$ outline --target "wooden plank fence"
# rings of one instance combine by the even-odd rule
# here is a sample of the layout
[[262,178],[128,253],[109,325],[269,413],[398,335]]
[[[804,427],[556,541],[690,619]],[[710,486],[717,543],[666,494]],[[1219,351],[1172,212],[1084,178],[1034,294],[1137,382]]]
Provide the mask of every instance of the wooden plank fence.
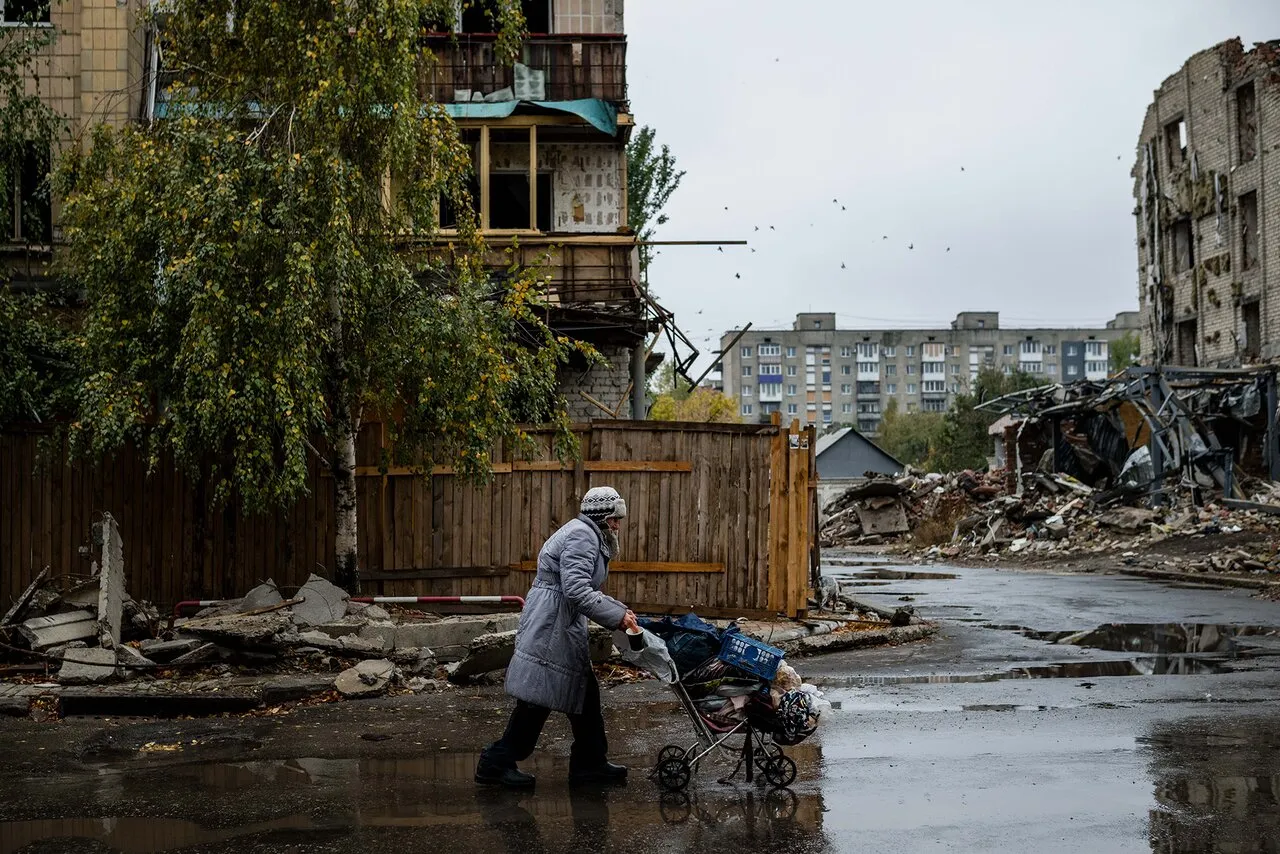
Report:
[[[576,427],[583,459],[563,464],[551,453],[551,434],[534,434],[540,450],[530,461],[493,454],[493,478],[484,484],[469,483],[444,466],[425,473],[406,468],[380,468],[386,433],[378,423],[363,429],[357,448],[360,556],[365,592],[389,595],[523,595],[531,584],[538,548],[555,529],[576,515],[579,498],[591,486],[611,484],[625,497],[630,512],[620,531],[621,553],[611,568],[607,591],[641,611],[677,613],[689,608],[708,615],[803,614],[816,558],[816,498],[812,427],[596,421]],[[324,575],[334,564],[333,481],[318,463],[312,466],[308,494],[288,509],[247,516],[234,501],[210,508],[207,487],[164,461],[148,476],[144,457],[130,447],[94,466],[68,459],[41,429],[21,429],[0,433],[0,604],[10,602],[47,565],[55,577],[89,573],[89,563],[78,555],[93,522],[108,510],[121,524],[130,595],[163,605],[187,598],[235,598],[268,577],[285,587],[300,585],[312,570]]]

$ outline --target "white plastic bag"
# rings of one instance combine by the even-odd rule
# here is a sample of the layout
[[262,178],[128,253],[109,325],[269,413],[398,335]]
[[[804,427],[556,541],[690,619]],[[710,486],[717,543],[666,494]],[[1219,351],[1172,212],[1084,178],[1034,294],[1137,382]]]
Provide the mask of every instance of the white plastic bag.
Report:
[[641,650],[632,650],[629,636],[624,630],[616,630],[613,635],[614,646],[619,650],[624,661],[642,668],[664,682],[673,683],[678,680],[676,668],[664,641],[660,638],[647,630],[642,630],[640,637],[645,641]]

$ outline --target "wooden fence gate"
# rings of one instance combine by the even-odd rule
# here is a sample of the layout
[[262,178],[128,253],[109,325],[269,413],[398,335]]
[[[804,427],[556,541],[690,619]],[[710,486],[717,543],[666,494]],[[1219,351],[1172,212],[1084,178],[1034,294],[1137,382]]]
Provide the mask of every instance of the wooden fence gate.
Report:
[[[815,474],[812,427],[605,421],[576,426],[582,460],[564,464],[551,453],[551,434],[534,434],[541,451],[528,461],[494,452],[491,481],[473,484],[438,466],[429,473],[376,465],[383,456],[383,425],[371,424],[362,432],[358,448],[360,563],[365,591],[390,595],[523,595],[531,584],[538,548],[554,530],[576,515],[581,493],[593,486],[611,484],[625,497],[630,512],[620,531],[620,555],[612,564],[607,590],[637,610],[660,613],[692,610],[711,616],[803,614],[813,568],[817,567]],[[246,516],[234,501],[216,509],[207,506],[207,490],[165,460],[148,476],[144,458],[130,447],[94,466],[70,460],[36,428],[0,433],[0,598],[13,599],[44,566],[56,576],[89,572],[78,554],[98,513],[109,510],[121,524],[130,595],[162,604],[190,598],[233,598],[268,577],[285,587],[300,585],[312,570],[325,575],[334,564],[333,483],[319,464],[312,465],[309,493],[289,509]]]

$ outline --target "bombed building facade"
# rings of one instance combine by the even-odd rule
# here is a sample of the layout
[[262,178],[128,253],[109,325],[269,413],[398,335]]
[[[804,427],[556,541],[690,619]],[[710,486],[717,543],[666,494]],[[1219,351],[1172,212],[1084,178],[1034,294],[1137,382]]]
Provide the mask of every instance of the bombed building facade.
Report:
[[[460,4],[454,20],[436,22],[424,36],[420,91],[422,99],[444,105],[472,153],[472,197],[488,251],[485,260],[495,278],[506,276],[512,265],[541,267],[545,274],[548,324],[560,333],[590,344],[602,358],[593,361],[580,357],[562,369],[560,386],[572,419],[628,417],[634,406],[643,418],[647,340],[668,315],[648,300],[640,283],[636,237],[627,220],[626,147],[633,125],[627,93],[623,0],[521,0],[526,30],[516,62],[500,62],[496,29],[485,4]],[[68,121],[71,138],[82,138],[94,124],[144,123],[167,117],[167,85],[172,82],[156,21],[145,16],[149,0],[80,0],[70,3],[34,4],[0,2],[0,24],[57,33],[38,63],[30,87]],[[60,200],[40,188],[57,152],[32,150],[11,190],[9,235],[3,246],[10,266],[25,262],[15,277],[43,283],[62,240]],[[444,208],[428,251],[448,256],[454,249],[457,213]],[[388,192],[394,196],[398,182],[390,175]]]
[[1260,43],[1247,51],[1238,37],[1196,54],[1158,88],[1144,118],[1134,169],[1143,361],[1150,364],[1229,367],[1280,359],[1280,222],[1280,40]]

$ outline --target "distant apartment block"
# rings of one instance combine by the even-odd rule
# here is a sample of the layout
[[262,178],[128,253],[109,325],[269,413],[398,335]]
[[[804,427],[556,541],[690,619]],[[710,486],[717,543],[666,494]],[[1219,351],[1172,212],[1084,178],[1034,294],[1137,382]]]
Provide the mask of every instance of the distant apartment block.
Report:
[[1144,118],[1134,170],[1143,361],[1169,365],[1227,367],[1280,359],[1280,190],[1280,41],[1259,43],[1247,52],[1237,37],[1196,54],[1158,88]]
[[[750,330],[729,349],[720,365],[723,392],[738,401],[744,421],[767,421],[773,412],[781,413],[784,423],[796,418],[803,424],[856,426],[861,433],[878,434],[882,416],[892,400],[902,412],[942,412],[948,410],[956,395],[967,392],[983,368],[1042,375],[1046,383],[1104,379],[1110,371],[1110,343],[1138,327],[1139,313],[1123,311],[1102,328],[1026,329],[1000,328],[998,312],[963,312],[947,329],[879,330],[837,329],[835,313],[799,313],[791,330]],[[729,347],[739,330],[725,332],[720,347]]]

